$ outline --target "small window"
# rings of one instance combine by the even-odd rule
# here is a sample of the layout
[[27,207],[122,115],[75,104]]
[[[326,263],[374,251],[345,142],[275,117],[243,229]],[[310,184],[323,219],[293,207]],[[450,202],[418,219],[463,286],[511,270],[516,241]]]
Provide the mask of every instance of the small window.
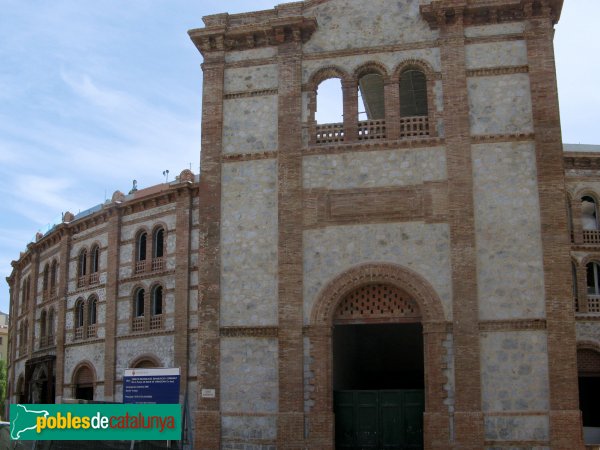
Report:
[[99,253],[100,251],[98,246],[95,246],[92,250],[91,257],[92,255],[91,262],[91,273],[97,273],[99,270]]
[[161,315],[162,313],[163,295],[163,291],[162,286],[156,286],[153,291],[152,304],[152,315],[156,316],[157,315]]
[[587,291],[588,295],[600,295],[600,266],[595,262],[591,262],[587,264]]
[[47,263],[44,268],[43,275],[43,290],[45,293],[48,289],[49,285],[49,273],[50,271],[49,266]]
[[56,287],[57,281],[58,264],[56,260],[54,260],[51,267],[50,286],[52,290]]
[[159,228],[154,232],[153,247],[153,258],[159,258],[163,257],[164,252],[163,247],[164,249],[164,232],[163,228]]
[[419,70],[408,69],[402,73],[400,79],[400,113],[401,117],[418,116],[428,116],[427,90],[427,86],[425,74]]
[[85,250],[82,250],[79,256],[79,276],[81,277],[86,275],[87,273],[87,250],[83,249]]
[[97,298],[93,297],[89,300],[88,325],[93,325],[97,323]]
[[48,314],[48,319],[47,332],[48,336],[53,336],[54,334],[54,310],[55,309],[51,308]]
[[582,220],[582,226],[583,230],[598,230],[598,221],[597,206],[596,202],[594,198],[590,196],[585,196],[581,198]]
[[139,289],[136,294],[135,299],[135,309],[134,311],[135,317],[142,317],[145,315],[144,314],[145,293],[144,289]]
[[42,311],[42,312],[40,316],[40,335],[42,338],[46,336],[47,316],[47,315],[46,311]]
[[85,326],[84,325],[84,303],[82,299],[81,299],[77,302],[75,310],[75,324],[77,328]]
[[137,260],[140,261],[145,261],[146,259],[146,250],[147,234],[148,233],[144,232],[139,235],[137,243]]

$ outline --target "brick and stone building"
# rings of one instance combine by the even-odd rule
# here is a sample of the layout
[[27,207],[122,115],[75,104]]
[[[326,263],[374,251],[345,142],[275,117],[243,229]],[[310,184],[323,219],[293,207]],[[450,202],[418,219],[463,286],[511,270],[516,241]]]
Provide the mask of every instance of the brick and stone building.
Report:
[[[185,170],[175,182],[113,199],[80,217],[66,216],[62,224],[30,245],[15,264],[11,278],[11,340],[10,394],[13,401],[60,401],[70,397],[120,401],[123,369],[136,366],[180,367],[193,416],[195,448],[273,448],[582,449],[583,426],[600,426],[599,407],[587,399],[598,397],[600,380],[600,149],[562,146],[552,40],[563,0],[371,0],[307,0],[253,13],[204,17],[204,27],[188,32],[204,59],[201,178]],[[342,115],[339,123],[318,123],[319,87],[328,79],[339,79]]]

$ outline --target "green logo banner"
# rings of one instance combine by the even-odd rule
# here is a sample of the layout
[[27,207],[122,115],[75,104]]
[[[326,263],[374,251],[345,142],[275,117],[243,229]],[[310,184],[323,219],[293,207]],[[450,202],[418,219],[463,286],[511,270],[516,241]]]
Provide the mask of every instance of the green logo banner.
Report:
[[177,404],[10,404],[10,432],[12,440],[181,440],[181,406]]

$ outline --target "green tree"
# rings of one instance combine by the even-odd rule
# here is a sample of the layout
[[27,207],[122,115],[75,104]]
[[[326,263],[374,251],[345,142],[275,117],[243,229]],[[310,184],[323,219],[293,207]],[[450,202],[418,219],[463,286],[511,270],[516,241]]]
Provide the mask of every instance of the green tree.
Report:
[[7,379],[7,367],[6,360],[0,358],[0,416],[4,417],[4,410],[5,410],[4,406],[6,397]]

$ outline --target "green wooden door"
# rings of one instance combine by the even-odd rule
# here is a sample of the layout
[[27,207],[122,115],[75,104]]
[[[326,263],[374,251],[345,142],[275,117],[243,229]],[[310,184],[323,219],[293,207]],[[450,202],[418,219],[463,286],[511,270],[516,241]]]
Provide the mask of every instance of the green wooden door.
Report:
[[423,390],[387,390],[383,391],[336,391],[334,395],[336,436],[336,449],[383,449],[414,450],[423,448],[423,421],[424,401]]

